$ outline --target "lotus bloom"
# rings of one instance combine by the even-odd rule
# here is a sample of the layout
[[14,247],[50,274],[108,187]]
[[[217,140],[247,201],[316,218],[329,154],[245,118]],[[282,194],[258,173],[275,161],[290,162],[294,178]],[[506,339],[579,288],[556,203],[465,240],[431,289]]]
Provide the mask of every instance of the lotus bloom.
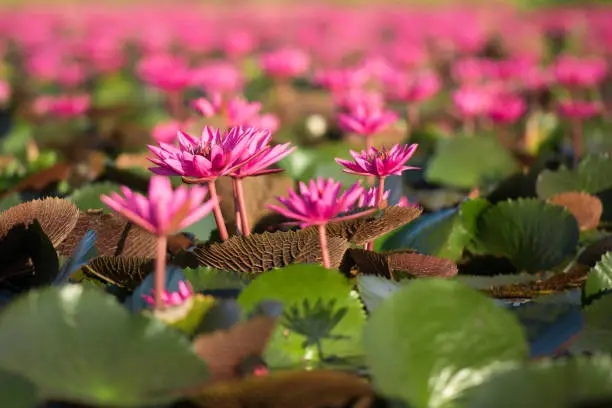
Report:
[[36,114],[41,115],[54,116],[66,119],[81,116],[90,108],[90,97],[87,95],[61,95],[59,96],[40,96],[35,99],[33,103],[33,110]]
[[340,92],[341,94],[350,90],[359,89],[368,81],[368,74],[362,69],[337,69],[335,70],[327,70],[317,73],[315,77],[315,82],[320,85],[328,89],[334,94]]
[[368,91],[361,89],[351,89],[341,93],[339,92],[334,94],[334,102],[341,109],[349,111],[359,109],[360,106],[367,106],[373,109],[376,107],[382,109],[385,103],[383,95],[379,92],[372,91]]
[[172,143],[176,140],[178,132],[184,126],[181,122],[174,120],[165,122],[159,123],[155,125],[152,131],[152,136],[155,141],[159,143],[165,143],[167,144]]
[[148,198],[125,187],[121,187],[122,196],[118,193],[113,193],[109,196],[101,195],[101,201],[126,218],[157,236],[166,236],[177,232],[201,219],[210,213],[217,201],[213,199],[202,203],[209,190],[205,187],[194,187],[190,189],[185,186],[180,186],[176,191],[172,191],[170,179],[160,176],[152,176],[149,186]]
[[505,95],[501,95],[493,100],[489,108],[488,116],[496,123],[506,124],[515,122],[526,112],[526,103],[521,97],[514,95],[509,94]]
[[243,30],[230,30],[225,36],[222,46],[224,53],[232,58],[242,57],[248,54],[256,48],[257,44],[256,38],[251,32]]
[[193,101],[192,105],[196,111],[205,117],[211,117],[219,114],[222,108],[223,104],[222,97],[220,93],[213,93],[209,99],[205,98],[199,98]]
[[330,222],[335,222],[355,218],[363,214],[358,214],[342,217],[338,216],[342,213],[352,210],[359,199],[363,194],[363,189],[358,182],[341,194],[341,183],[330,179],[319,178],[315,181],[311,179],[308,184],[300,182],[299,187],[299,195],[291,188],[288,192],[288,197],[276,197],[284,207],[270,205],[266,207],[289,218],[297,220],[299,225],[303,228],[312,225],[318,225],[323,267],[331,268],[327,245],[326,224]]
[[136,70],[141,79],[149,84],[166,92],[178,92],[182,90],[189,84],[190,76],[190,71],[185,61],[179,58],[165,54],[154,54],[143,58],[138,64]]
[[[362,208],[367,207],[377,207],[378,203],[378,192],[376,187],[372,187],[371,189],[365,190],[362,195],[359,199],[356,206]],[[385,201],[388,199],[390,193],[389,189],[382,194],[382,200]]]
[[558,110],[561,115],[569,118],[581,120],[585,120],[598,115],[600,112],[600,106],[595,102],[576,100],[567,100],[559,103]]
[[384,81],[388,93],[391,98],[408,103],[419,103],[429,99],[439,92],[441,85],[438,75],[432,71],[424,71],[407,77],[399,73],[394,73],[386,77]]
[[418,146],[416,143],[411,145],[395,145],[389,151],[385,148],[379,149],[372,147],[359,153],[351,150],[350,153],[354,161],[350,161],[337,158],[334,160],[345,168],[344,172],[357,175],[383,177],[391,175],[401,175],[404,170],[418,169],[418,167],[406,166],[405,163],[412,157]]
[[600,58],[579,58],[568,56],[562,56],[556,62],[553,67],[553,71],[557,82],[566,87],[592,87],[602,82],[607,74],[607,68],[605,60]]
[[302,75],[308,70],[310,62],[309,56],[303,50],[288,48],[282,49],[265,54],[260,59],[260,64],[263,71],[269,76],[280,79],[286,79],[296,77]]
[[[173,292],[163,291],[161,297],[165,307],[179,306],[187,301],[193,297],[193,290],[189,282],[179,281],[178,286],[178,292]],[[145,301],[152,306],[156,304],[153,296],[144,294],[142,296]]]
[[489,111],[492,101],[492,94],[489,88],[481,87],[462,87],[454,92],[452,98],[455,105],[458,109],[462,117],[467,118],[472,118],[485,115]]
[[170,180],[166,177],[154,176],[150,179],[148,198],[124,186],[120,189],[124,196],[114,192],[110,196],[102,195],[101,201],[130,221],[156,235],[157,239],[157,249],[156,253],[154,295],[156,308],[162,308],[167,304],[164,300],[167,244],[167,236],[180,230],[205,217],[218,204],[216,196],[205,202],[203,202],[209,190],[205,187],[197,187],[189,188],[181,186],[173,192]]
[[195,86],[200,86],[210,93],[216,93],[225,94],[237,92],[242,87],[244,80],[243,76],[238,68],[234,65],[225,61],[215,61],[199,68],[192,70],[191,80],[191,84]]
[[349,111],[338,115],[339,126],[345,131],[358,134],[366,137],[366,147],[371,147],[371,137],[376,134],[383,131],[397,121],[398,117],[396,113],[373,103],[367,103],[363,101],[354,105]]

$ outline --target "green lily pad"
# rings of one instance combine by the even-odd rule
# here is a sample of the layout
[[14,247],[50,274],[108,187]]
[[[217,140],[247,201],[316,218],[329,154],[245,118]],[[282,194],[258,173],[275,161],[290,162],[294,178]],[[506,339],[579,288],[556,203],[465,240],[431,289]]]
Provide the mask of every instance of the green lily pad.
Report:
[[243,289],[248,285],[251,279],[247,274],[220,270],[204,266],[202,266],[195,269],[188,268],[183,270],[186,278],[188,279],[195,292],[207,290],[230,289]]
[[35,386],[30,382],[22,377],[2,370],[0,370],[0,400],[4,406],[12,408],[36,408],[39,404],[38,393]]
[[612,252],[607,252],[601,259],[588,273],[587,281],[584,289],[584,293],[587,298],[591,297],[605,291],[612,290]]
[[[264,273],[243,290],[238,298],[238,303],[248,313],[252,312],[259,302],[267,300],[275,300],[283,303],[285,311],[295,312],[300,319],[289,320],[286,315],[281,321],[266,352],[266,361],[273,367],[288,367],[302,365],[313,365],[321,362],[316,346],[309,345],[304,348],[304,343],[308,341],[308,337],[288,328],[300,326],[314,336],[322,325],[327,325],[328,321],[322,318],[318,320],[304,312],[309,308],[316,308],[318,301],[322,302],[323,311],[335,316],[340,310],[344,310],[343,316],[329,332],[327,337],[320,341],[324,357],[340,359],[362,355],[362,331],[365,321],[365,314],[358,298],[352,294],[352,284],[338,271],[326,269],[318,265],[310,264],[297,264]],[[308,328],[308,322],[311,317],[312,325]]]
[[[508,408],[527,407],[550,408],[568,408],[594,406],[609,406],[612,399],[612,361],[609,356],[598,356],[591,359],[581,358],[546,361],[516,368],[496,376],[480,386],[469,391],[466,396],[464,406],[468,408]],[[597,401],[601,404],[586,405]]]
[[33,129],[32,125],[21,121],[13,124],[10,133],[3,137],[0,143],[0,151],[8,155],[20,157],[24,157],[27,144],[33,133]]
[[402,286],[406,281],[397,282],[380,276],[359,274],[357,277],[359,294],[368,311],[371,312],[377,308],[389,297],[402,287]]
[[565,208],[546,203],[537,199],[519,199],[502,202],[484,211],[478,220],[478,246],[491,255],[507,257],[518,269],[530,272],[536,272],[556,267],[575,251],[579,241],[580,230],[576,220]]
[[178,391],[203,384],[208,376],[207,365],[196,356],[188,340],[162,322],[150,317],[129,313],[114,297],[95,288],[78,285],[69,285],[32,291],[10,304],[0,315],[0,368],[19,374],[33,382],[45,398],[70,401],[103,406],[129,406],[162,403],[174,400]]
[[111,193],[120,191],[120,186],[117,184],[109,182],[101,182],[87,185],[73,192],[68,198],[71,201],[82,211],[86,211],[90,209],[101,209],[106,213],[111,212],[110,208],[100,201],[100,195],[110,195]]
[[583,309],[585,321],[584,327],[575,343],[572,346],[574,350],[585,350],[591,352],[601,352],[612,353],[612,295],[607,294],[594,301]]
[[371,369],[375,384],[386,397],[401,399],[415,408],[442,407],[466,389],[479,384],[492,374],[528,357],[528,345],[523,330],[512,314],[482,294],[456,281],[437,279],[425,279],[414,281],[399,290],[373,312],[365,328],[364,339],[367,361]]
[[502,147],[493,135],[471,137],[461,136],[439,140],[435,154],[429,163],[425,176],[428,182],[441,184],[458,188],[468,189],[495,181],[500,181],[518,171],[518,164],[509,151]]
[[576,170],[571,170],[565,167],[563,167],[556,171],[548,170],[544,170],[538,177],[536,188],[539,197],[544,198],[550,198],[560,193],[574,191],[585,192],[591,194],[596,194],[612,187],[612,180],[609,176],[612,171],[612,158],[608,155],[598,155],[594,156],[589,156],[583,159]]
[[210,214],[205,217],[185,228],[181,232],[189,233],[194,234],[198,241],[206,241],[210,239],[212,233],[217,227],[216,223],[212,214]]

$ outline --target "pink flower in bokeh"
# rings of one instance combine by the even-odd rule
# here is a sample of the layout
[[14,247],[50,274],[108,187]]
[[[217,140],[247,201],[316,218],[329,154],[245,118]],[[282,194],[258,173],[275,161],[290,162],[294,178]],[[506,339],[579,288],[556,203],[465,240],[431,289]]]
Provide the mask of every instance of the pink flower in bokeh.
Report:
[[607,67],[605,59],[601,58],[580,58],[569,56],[561,56],[555,63],[553,67],[553,71],[557,82],[562,85],[568,87],[592,87],[602,82],[607,74]]
[[152,176],[149,185],[148,198],[124,186],[120,187],[123,196],[113,191],[110,196],[101,195],[101,201],[115,211],[137,225],[158,236],[165,236],[175,233],[208,215],[216,204],[216,199],[211,199],[205,202],[203,201],[208,193],[208,188],[201,186],[189,188],[185,185],[178,187],[174,192],[169,178],[160,176]]
[[347,69],[330,69],[318,72],[315,76],[315,83],[316,83],[328,89],[333,93],[343,93],[350,90],[362,88],[368,79],[367,73],[362,69],[349,68]]
[[411,158],[418,147],[418,144],[404,145],[398,145],[393,146],[389,151],[385,148],[379,149],[372,147],[366,150],[362,150],[360,153],[350,150],[350,154],[354,161],[345,160],[337,158],[334,160],[344,167],[343,171],[351,174],[367,176],[385,177],[391,175],[401,175],[404,170],[418,169],[418,167],[406,166],[405,163]]
[[155,141],[159,143],[172,143],[176,140],[178,132],[183,128],[184,124],[180,122],[175,120],[170,120],[172,121],[162,122],[155,125],[152,131],[152,136]]
[[159,147],[148,145],[149,150],[156,156],[148,159],[158,167],[149,168],[153,173],[161,175],[178,175],[191,178],[212,180],[231,173],[244,164],[244,155],[250,144],[254,130],[235,127],[222,132],[218,129],[205,127],[200,138],[193,137],[182,131],[178,133],[179,147],[160,142]]
[[299,182],[299,195],[292,189],[288,189],[288,197],[277,197],[277,199],[284,207],[273,205],[267,205],[268,208],[281,214],[289,218],[297,220],[302,228],[312,225],[321,225],[340,220],[338,216],[342,213],[352,210],[359,199],[363,194],[363,189],[358,182],[341,194],[342,184],[331,179],[325,180],[321,177],[316,180],[310,180],[307,184],[303,182]]
[[305,52],[299,49],[289,48],[285,48],[267,53],[261,56],[260,63],[262,70],[268,75],[275,78],[282,79],[292,78],[302,75],[308,70],[310,63],[310,58]]
[[227,104],[226,111],[226,115],[230,126],[241,126],[254,127],[249,123],[249,120],[259,114],[262,106],[260,102],[250,102],[240,96],[238,96],[231,99]]
[[465,58],[456,61],[451,68],[451,73],[454,80],[460,84],[478,84],[491,77],[494,69],[495,69],[494,65],[488,60],[484,59],[470,58]]
[[222,48],[226,55],[231,58],[238,58],[247,55],[257,47],[257,42],[255,36],[251,32],[244,30],[232,30],[223,38]]
[[11,87],[9,83],[7,81],[0,79],[0,105],[4,105],[5,104],[10,100],[11,96]]
[[512,94],[504,94],[492,99],[489,109],[488,115],[494,122],[503,124],[514,123],[526,112],[526,104],[522,97]]
[[418,203],[411,203],[406,196],[402,196],[398,202],[397,205],[399,207],[411,207],[415,208],[420,206],[419,205]]
[[64,65],[59,72],[57,80],[60,85],[67,87],[75,87],[81,84],[85,81],[86,77],[86,73],[84,68],[82,64],[74,62],[72,62]]
[[211,117],[219,114],[222,108],[223,102],[221,94],[217,93],[213,93],[209,99],[205,98],[199,98],[192,101],[192,106],[201,114],[205,117]]
[[598,115],[601,111],[600,107],[596,102],[577,100],[567,100],[559,102],[558,109],[559,113],[563,116],[569,118],[575,119],[584,120],[591,118]]
[[[178,286],[178,291],[174,292],[164,291],[161,296],[165,307],[179,306],[187,301],[193,297],[193,289],[189,281],[179,281]],[[144,294],[143,293],[142,298],[151,306],[155,305],[155,301],[153,296]]]
[[397,72],[385,78],[385,86],[387,93],[391,99],[411,103],[418,103],[429,99],[439,92],[441,85],[438,75],[432,71],[423,71],[421,72],[406,76],[401,73]]
[[355,103],[349,103],[350,109],[346,112],[338,113],[338,121],[341,128],[346,132],[350,132],[368,137],[378,133],[386,129],[398,120],[398,116],[395,112],[388,110],[374,102],[361,100]]
[[223,94],[234,93],[238,91],[242,88],[244,81],[243,76],[237,67],[231,63],[224,61],[215,61],[208,63],[204,66],[197,68],[192,71],[192,76],[191,81],[192,85],[201,87],[209,93],[218,93]]
[[338,92],[333,95],[334,102],[336,106],[344,110],[351,111],[356,109],[360,106],[366,106],[372,109],[377,107],[381,109],[384,107],[385,101],[383,96],[380,92],[364,90],[364,89],[357,88],[347,90],[344,92]]
[[148,56],[143,57],[136,68],[138,74],[143,81],[166,92],[177,92],[182,90],[189,85],[190,77],[190,71],[188,66],[185,61],[178,57],[167,54],[153,54]]
[[462,117],[467,118],[472,118],[482,116],[488,113],[492,103],[493,97],[491,89],[482,86],[478,87],[472,86],[464,86],[453,93],[452,98],[454,103]]
[[66,119],[84,115],[90,107],[90,97],[87,95],[66,95],[54,96],[47,95],[43,96],[39,96],[34,100],[32,109],[37,115],[46,116],[53,116]]
[[249,119],[248,124],[244,124],[243,126],[247,126],[259,129],[264,129],[268,130],[272,133],[274,133],[278,130],[280,126],[280,122],[277,116],[273,114],[268,113],[266,114],[259,114]]
[[[378,191],[377,187],[372,187],[371,189],[365,190],[362,195],[359,199],[357,203],[357,207],[364,208],[368,208],[377,207],[378,203],[377,204],[378,196]],[[389,190],[386,190],[381,197],[383,201],[388,199],[390,192]]]

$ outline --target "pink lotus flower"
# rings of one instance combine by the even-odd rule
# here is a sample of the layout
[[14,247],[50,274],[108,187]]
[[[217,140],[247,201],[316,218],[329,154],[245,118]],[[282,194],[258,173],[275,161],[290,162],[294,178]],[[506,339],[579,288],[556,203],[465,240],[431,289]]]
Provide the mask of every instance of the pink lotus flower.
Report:
[[485,115],[490,109],[492,101],[492,94],[491,90],[485,87],[470,87],[466,86],[459,89],[454,92],[452,98],[455,105],[458,109],[462,117],[467,118],[472,118]]
[[561,115],[569,118],[581,120],[585,120],[593,117],[598,115],[601,111],[600,107],[597,103],[588,101],[574,100],[567,100],[559,103],[558,110]]
[[320,85],[332,91],[332,93],[345,92],[349,90],[361,88],[367,82],[368,78],[367,72],[362,69],[331,69],[317,73],[315,77],[315,82]]
[[[178,306],[184,303],[193,297],[193,290],[191,285],[187,280],[187,284],[183,281],[179,281],[178,286],[178,292],[173,292],[163,291],[161,297],[165,307],[169,307]],[[155,305],[155,301],[153,296],[144,294],[142,296],[145,301],[150,305]]]
[[[357,203],[357,207],[366,208],[377,207],[378,203],[378,190],[375,186],[371,188],[367,190],[364,190],[362,195],[359,199]],[[382,196],[382,200],[387,200],[389,196],[390,192],[389,190],[385,190]]]
[[236,178],[240,178],[256,176],[279,172],[283,169],[268,169],[269,166],[276,163],[293,152],[296,148],[287,143],[281,145],[271,146],[269,144],[271,140],[271,132],[268,130],[261,130],[257,131],[253,129],[249,135],[245,136],[250,138],[247,148],[240,159],[244,164],[228,174]]
[[242,57],[248,54],[256,48],[257,44],[256,38],[251,32],[244,30],[232,30],[225,36],[222,46],[223,50],[228,57],[233,58],[237,58]]
[[419,205],[418,203],[411,203],[406,196],[402,196],[398,202],[397,205],[399,207],[411,207],[415,208],[420,206]]
[[340,108],[347,111],[352,111],[357,109],[361,106],[368,106],[370,109],[383,108],[385,103],[383,95],[379,92],[366,90],[357,88],[358,89],[351,89],[333,94],[334,98],[334,103]]
[[196,187],[188,188],[182,185],[173,192],[170,180],[166,177],[152,176],[149,186],[148,198],[123,186],[121,190],[123,196],[115,192],[109,196],[101,195],[101,201],[115,211],[137,225],[158,236],[165,236],[175,233],[201,219],[211,212],[216,203],[215,198],[203,203],[209,189],[205,187]]
[[556,62],[553,67],[553,72],[558,83],[567,87],[592,87],[602,82],[607,74],[607,68],[605,59],[599,58],[578,58],[570,56],[562,56]]
[[227,175],[244,165],[243,157],[251,140],[253,129],[244,129],[237,127],[222,132],[218,129],[207,127],[203,130],[201,138],[193,137],[180,130],[178,136],[179,147],[160,142],[159,147],[148,145],[149,150],[157,157],[148,159],[158,167],[149,168],[153,173],[167,176],[178,175],[190,178],[213,180],[219,177]]
[[339,164],[345,167],[344,172],[357,175],[383,177],[391,175],[401,175],[404,170],[418,169],[418,167],[406,166],[404,165],[412,156],[418,147],[416,143],[411,145],[395,145],[389,151],[385,148],[379,149],[372,147],[359,153],[351,150],[350,153],[354,160],[354,162],[337,158],[334,160]]
[[275,78],[291,78],[299,76],[303,74],[308,70],[310,63],[310,57],[303,51],[298,49],[288,48],[284,48],[263,55],[260,59],[260,63],[261,67],[266,74]]
[[145,57],[140,61],[137,67],[137,73],[145,82],[166,92],[177,92],[182,90],[189,85],[190,77],[190,71],[185,61],[177,57],[166,54],[155,54]]
[[340,195],[342,184],[331,179],[325,180],[319,177],[316,181],[311,180],[307,183],[299,182],[299,196],[293,189],[289,189],[289,198],[281,197],[276,198],[284,207],[273,205],[267,205],[268,208],[292,219],[298,220],[302,228],[312,225],[323,225],[330,222],[339,221],[345,217],[338,217],[340,214],[351,210],[363,194],[363,189],[358,181],[346,191]]
[[35,99],[33,103],[33,110],[36,114],[41,115],[54,116],[65,119],[81,116],[90,108],[90,97],[87,95],[61,95],[59,96],[40,96]]
[[192,106],[201,114],[205,117],[211,117],[217,115],[221,111],[223,103],[222,96],[220,93],[213,93],[209,99],[205,98],[200,98],[196,99],[192,102]]
[[385,85],[388,94],[392,99],[410,103],[418,103],[429,99],[439,92],[441,85],[438,75],[432,71],[424,71],[407,77],[399,73],[395,73],[385,78]]
[[526,112],[526,103],[521,97],[510,94],[505,94],[493,99],[489,109],[488,115],[494,122],[503,124],[514,123]]
[[195,86],[200,86],[208,92],[212,94],[216,93],[225,94],[237,92],[243,85],[244,80],[243,76],[236,66],[230,63],[223,61],[215,61],[196,69],[192,70],[191,83]]
[[347,132],[359,134],[368,137],[383,131],[397,121],[398,117],[396,113],[390,110],[386,110],[381,106],[363,101],[354,104],[348,112],[339,114],[338,119],[340,127]]
[[159,123],[153,128],[152,132],[152,136],[155,141],[159,143],[172,143],[176,140],[179,130],[184,127],[184,124],[180,122],[175,120]]
[[224,105],[221,95],[215,92],[210,99],[202,98],[196,99],[192,104],[196,110],[206,117],[224,114],[227,121],[227,125],[233,127],[244,127],[262,129],[267,129],[271,132],[275,132],[279,126],[278,118],[272,114],[261,114],[260,112],[262,105],[258,102],[250,102],[239,96],[232,98],[228,103]]

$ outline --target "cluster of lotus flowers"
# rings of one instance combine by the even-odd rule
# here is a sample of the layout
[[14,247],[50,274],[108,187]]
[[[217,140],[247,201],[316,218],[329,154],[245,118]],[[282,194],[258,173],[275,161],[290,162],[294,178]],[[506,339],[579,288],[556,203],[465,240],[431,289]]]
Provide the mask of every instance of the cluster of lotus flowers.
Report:
[[[86,90],[100,79],[127,76],[162,95],[172,119],[155,124],[150,134],[157,144],[149,146],[153,174],[147,198],[124,187],[121,193],[102,198],[108,206],[159,237],[154,300],[156,308],[180,298],[164,293],[166,237],[213,212],[222,240],[228,239],[215,182],[221,177],[232,177],[237,212],[237,231],[245,236],[250,234],[242,179],[282,171],[273,165],[296,150],[289,143],[274,145],[273,134],[284,125],[276,114],[264,112],[262,103],[247,100],[244,95],[254,65],[270,81],[282,106],[284,93],[298,78],[327,91],[333,101],[336,122],[344,132],[363,136],[364,151],[351,153],[352,161],[336,159],[345,172],[369,178],[371,188],[367,190],[357,183],[343,192],[339,181],[318,179],[303,184],[269,207],[303,226],[319,226],[323,265],[329,266],[324,225],[360,215],[381,207],[389,194],[384,188],[384,178],[415,168],[406,165],[417,145],[395,145],[388,149],[375,147],[375,138],[405,118],[410,130],[419,125],[422,107],[435,98],[448,101],[445,111],[462,124],[464,133],[472,134],[486,127],[511,127],[531,110],[545,109],[537,101],[543,92],[555,90],[554,111],[574,123],[574,152],[581,156],[581,122],[606,111],[598,92],[609,72],[606,59],[612,46],[611,10],[603,9],[520,12],[508,7],[468,9],[456,7],[419,11],[387,6],[346,9],[323,6],[267,7],[243,5],[238,11],[174,3],[151,10],[136,5],[113,8],[72,7],[69,12],[54,5],[54,10],[18,8],[0,15],[0,62],[14,60],[16,52],[20,66],[0,70],[0,108],[14,102],[13,77],[25,76],[33,98],[28,102],[31,113],[47,119],[65,121],[86,117],[96,103]],[[551,34],[570,39],[583,51],[578,55],[562,54],[550,59],[545,48]],[[220,119],[224,130],[206,126],[199,138],[186,133],[198,119]],[[495,39],[503,57],[483,57]],[[180,176],[187,185],[173,191],[168,176]]]

